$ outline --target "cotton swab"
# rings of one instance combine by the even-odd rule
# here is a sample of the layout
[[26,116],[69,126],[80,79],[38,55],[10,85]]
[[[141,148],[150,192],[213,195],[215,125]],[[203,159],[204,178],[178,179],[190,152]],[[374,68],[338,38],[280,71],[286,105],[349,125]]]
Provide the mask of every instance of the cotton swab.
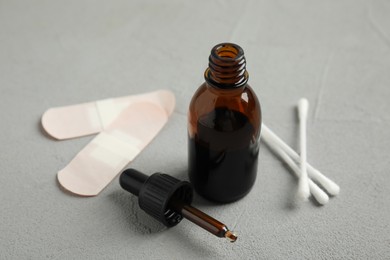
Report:
[[[264,141],[268,141],[269,145],[276,148],[280,147],[285,153],[293,159],[298,162],[300,161],[300,156],[281,139],[274,133],[263,123],[262,126],[262,131],[261,136]],[[339,194],[340,188],[337,184],[325,176],[319,171],[307,163],[307,169],[309,177],[320,184],[329,194],[334,196]]]
[[[291,168],[297,178],[299,178],[301,174],[301,170],[300,169],[296,164],[281,148],[274,144],[272,144],[272,141],[268,139],[263,139],[266,143],[274,152],[278,154],[281,159]],[[324,205],[329,202],[329,196],[321,189],[311,180],[309,178],[308,182],[310,190],[311,193],[316,200],[319,204]]]
[[306,125],[308,109],[309,104],[307,99],[303,98],[299,100],[298,105],[299,124],[300,148],[301,153],[300,154],[300,165],[301,173],[299,179],[297,196],[300,198],[306,200],[310,197],[310,191],[308,181],[307,168],[306,164],[307,159],[306,132]]

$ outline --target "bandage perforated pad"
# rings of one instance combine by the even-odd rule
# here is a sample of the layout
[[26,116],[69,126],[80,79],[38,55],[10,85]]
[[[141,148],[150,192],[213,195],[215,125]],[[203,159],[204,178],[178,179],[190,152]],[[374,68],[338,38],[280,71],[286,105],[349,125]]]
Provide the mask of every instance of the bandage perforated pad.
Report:
[[140,95],[87,103],[65,107],[49,109],[42,118],[42,125],[49,134],[58,139],[67,139],[94,133],[100,132],[91,142],[84,147],[66,167],[58,172],[58,180],[62,187],[71,192],[83,196],[94,196],[101,192],[126,165],[136,157],[142,150],[157,134],[165,124],[174,107],[174,97],[172,93],[167,91],[159,91],[151,93]]

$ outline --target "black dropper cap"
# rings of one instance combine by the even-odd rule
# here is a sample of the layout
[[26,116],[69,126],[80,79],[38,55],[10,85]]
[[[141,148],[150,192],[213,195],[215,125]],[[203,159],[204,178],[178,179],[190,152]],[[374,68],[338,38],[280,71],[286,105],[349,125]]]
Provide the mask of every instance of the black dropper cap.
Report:
[[181,181],[169,175],[161,173],[154,173],[150,177],[134,169],[127,169],[120,175],[120,184],[122,188],[137,196],[140,208],[153,217],[168,227],[176,226],[183,218],[183,215],[177,211],[174,211],[170,206],[174,200],[186,204],[191,204],[193,197],[193,192],[190,183],[186,181]]

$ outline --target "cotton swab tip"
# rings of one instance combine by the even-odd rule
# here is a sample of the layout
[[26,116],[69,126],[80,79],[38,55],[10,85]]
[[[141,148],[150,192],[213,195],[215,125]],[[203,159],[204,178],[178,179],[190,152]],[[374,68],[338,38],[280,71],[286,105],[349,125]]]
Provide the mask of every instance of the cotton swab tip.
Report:
[[310,196],[310,191],[309,187],[308,178],[302,178],[302,176],[301,175],[299,179],[298,186],[297,197],[300,199],[304,200],[308,200],[308,199]]
[[321,189],[314,183],[312,182],[314,181],[309,180],[309,183],[310,191],[313,196],[319,204],[324,205],[329,202],[329,196]]
[[307,117],[308,110],[309,106],[309,103],[307,99],[305,98],[301,98],[298,102],[298,110],[299,116],[301,120]]
[[340,192],[340,187],[336,184],[333,182],[332,182],[328,184],[328,191],[331,195],[335,196],[339,194]]

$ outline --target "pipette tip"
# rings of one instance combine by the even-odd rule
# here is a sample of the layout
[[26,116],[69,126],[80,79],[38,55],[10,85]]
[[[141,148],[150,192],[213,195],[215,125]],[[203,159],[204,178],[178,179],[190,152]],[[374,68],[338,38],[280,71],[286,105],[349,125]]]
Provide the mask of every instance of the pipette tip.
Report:
[[232,232],[228,230],[225,234],[225,238],[226,238],[231,242],[233,243],[234,242],[237,240],[237,235]]

